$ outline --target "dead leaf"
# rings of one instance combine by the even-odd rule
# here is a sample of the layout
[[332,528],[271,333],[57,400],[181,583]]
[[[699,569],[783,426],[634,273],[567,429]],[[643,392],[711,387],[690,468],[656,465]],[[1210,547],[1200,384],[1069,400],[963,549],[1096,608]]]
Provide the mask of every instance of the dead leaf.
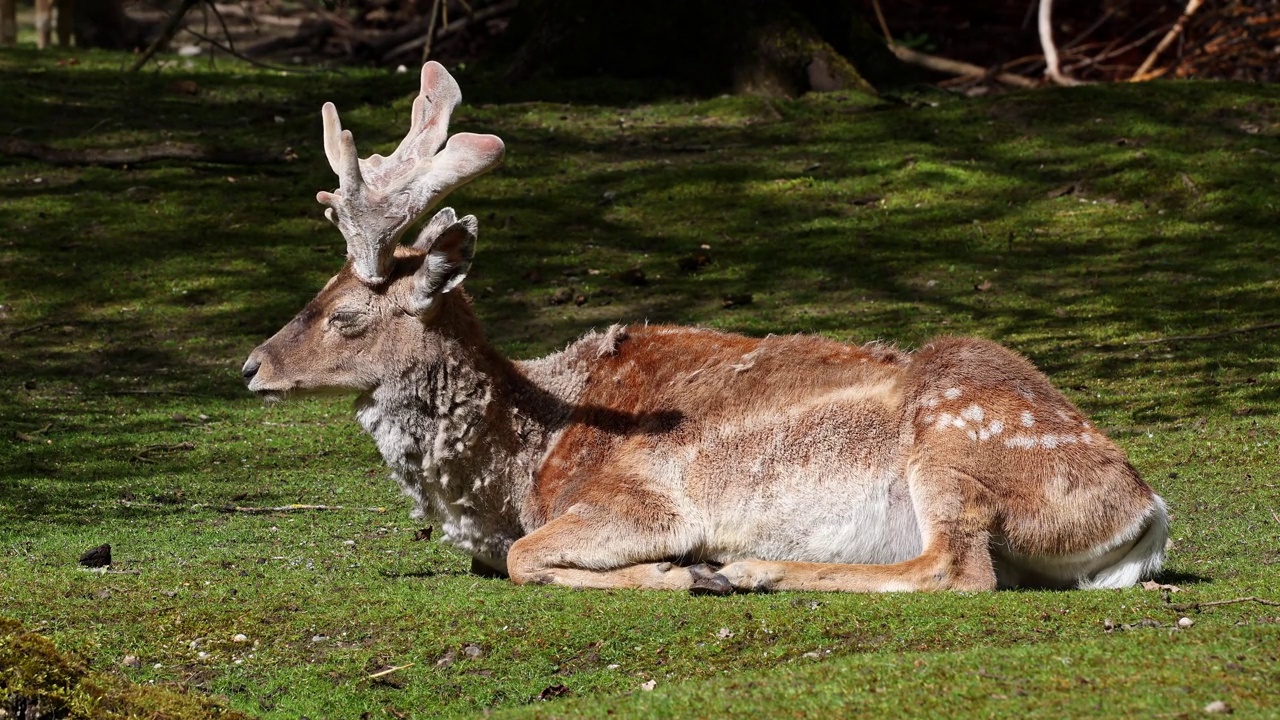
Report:
[[656,680],[650,680],[641,684],[640,689],[647,692],[653,690],[656,686]]
[[987,292],[993,287],[993,283],[989,279],[985,279],[979,284],[974,286],[974,289],[979,292]]
[[727,309],[752,304],[754,299],[752,294],[748,293],[739,293],[737,294],[727,294],[722,297],[722,308]]
[[1216,700],[1208,704],[1204,708],[1204,712],[1208,714],[1230,714],[1234,712],[1233,708],[1226,703],[1220,700]]
[[566,288],[562,287],[555,290],[547,301],[552,305],[563,305],[574,299],[574,292],[572,288]]
[[1166,591],[1172,593],[1181,592],[1181,588],[1175,585],[1163,584],[1153,581],[1144,581],[1142,584],[1142,589],[1150,591]]

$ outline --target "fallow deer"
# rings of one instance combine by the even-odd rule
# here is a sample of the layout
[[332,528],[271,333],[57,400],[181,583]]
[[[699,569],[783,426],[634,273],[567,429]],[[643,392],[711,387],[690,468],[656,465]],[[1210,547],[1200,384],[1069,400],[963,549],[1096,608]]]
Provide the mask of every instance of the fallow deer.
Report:
[[1160,570],[1168,532],[1167,508],[1111,441],[1024,358],[987,340],[944,337],[910,354],[881,344],[853,346],[814,336],[746,337],[704,329],[639,325],[592,332],[542,360],[512,362],[486,342],[462,283],[473,260],[478,222],[445,209],[434,215],[410,246],[400,246],[400,236],[450,191],[502,162],[504,143],[492,135],[446,135],[450,114],[462,98],[455,80],[434,61],[423,68],[409,133],[392,156],[360,159],[332,104],[323,107],[325,150],[341,186],[316,197],[347,240],[347,263],[298,316],[251,354],[242,371],[250,390],[268,399],[325,391],[354,392],[357,417],[420,515],[436,517],[446,541],[517,583],[552,583],[582,588],[646,588],[718,593],[760,590],[901,591],[1010,587],[1109,588],[1128,586]]

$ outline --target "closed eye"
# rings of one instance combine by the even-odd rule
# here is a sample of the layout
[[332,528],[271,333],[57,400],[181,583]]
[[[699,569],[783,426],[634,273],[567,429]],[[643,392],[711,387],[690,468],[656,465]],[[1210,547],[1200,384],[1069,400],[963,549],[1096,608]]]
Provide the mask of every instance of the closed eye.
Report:
[[337,311],[332,313],[329,319],[330,324],[336,325],[351,324],[360,321],[365,315],[365,313],[353,311]]

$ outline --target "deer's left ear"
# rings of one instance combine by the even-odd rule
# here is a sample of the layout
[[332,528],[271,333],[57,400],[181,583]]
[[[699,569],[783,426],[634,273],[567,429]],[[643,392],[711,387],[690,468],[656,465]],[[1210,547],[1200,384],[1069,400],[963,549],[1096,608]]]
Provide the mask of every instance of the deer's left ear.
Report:
[[411,303],[412,310],[416,313],[424,312],[439,296],[452,290],[462,283],[472,263],[478,234],[478,223],[475,216],[469,215],[458,220],[452,208],[445,208],[436,214],[420,233],[412,246],[427,252],[427,257],[415,275]]

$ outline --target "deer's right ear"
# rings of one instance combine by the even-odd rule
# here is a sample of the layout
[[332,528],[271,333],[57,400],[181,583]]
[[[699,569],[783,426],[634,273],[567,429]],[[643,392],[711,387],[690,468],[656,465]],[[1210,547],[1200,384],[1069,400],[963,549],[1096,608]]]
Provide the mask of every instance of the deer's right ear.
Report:
[[458,220],[452,208],[445,208],[438,212],[420,233],[413,246],[426,252],[427,256],[421,267],[415,274],[411,304],[414,313],[420,313],[428,309],[437,297],[452,290],[462,283],[472,263],[478,234],[478,223],[475,216],[469,215]]

